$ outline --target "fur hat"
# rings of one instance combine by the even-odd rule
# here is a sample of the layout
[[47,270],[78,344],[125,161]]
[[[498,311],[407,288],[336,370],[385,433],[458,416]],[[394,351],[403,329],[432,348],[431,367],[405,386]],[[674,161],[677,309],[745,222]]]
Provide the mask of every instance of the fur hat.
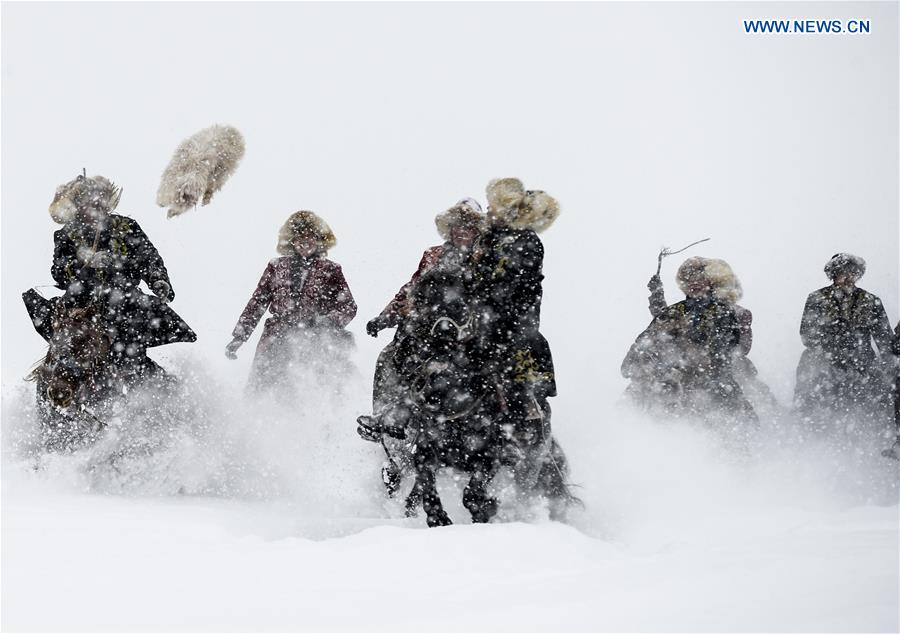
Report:
[[449,240],[452,228],[456,226],[468,226],[476,229],[479,233],[483,231],[485,222],[485,217],[482,212],[481,207],[474,199],[468,198],[464,198],[456,203],[453,207],[439,214],[435,218],[435,222],[438,232],[443,239]]
[[733,304],[740,300],[742,296],[742,288],[739,280],[728,263],[720,259],[707,259],[704,270],[704,274],[709,281],[713,290],[713,294],[718,298],[731,304]]
[[488,203],[491,215],[502,223],[516,229],[530,229],[539,233],[549,228],[560,214],[559,203],[544,191],[538,190],[526,191],[521,181],[515,178],[493,179],[488,185],[486,191]]
[[866,268],[865,260],[861,257],[846,253],[837,253],[824,265],[824,271],[830,280],[834,280],[840,275],[849,275],[855,282],[865,274]]
[[731,304],[735,303],[742,298],[742,287],[737,277],[727,262],[720,259],[710,259],[696,256],[686,259],[679,268],[676,277],[680,290],[687,295],[690,285],[699,279],[707,283],[715,297]]
[[688,295],[689,286],[694,282],[701,279],[705,281],[705,270],[707,259],[695,256],[687,259],[680,265],[676,274],[676,281],[680,290],[686,295]]
[[78,212],[92,209],[110,213],[116,209],[123,190],[103,176],[97,176],[87,177],[83,174],[57,188],[54,198],[49,207],[49,212],[53,220],[61,225],[73,220]]
[[296,238],[305,235],[311,235],[316,238],[322,251],[326,252],[336,244],[336,237],[326,222],[313,212],[304,210],[293,213],[285,222],[280,229],[278,237],[277,252],[282,255],[294,255],[295,251],[291,243]]

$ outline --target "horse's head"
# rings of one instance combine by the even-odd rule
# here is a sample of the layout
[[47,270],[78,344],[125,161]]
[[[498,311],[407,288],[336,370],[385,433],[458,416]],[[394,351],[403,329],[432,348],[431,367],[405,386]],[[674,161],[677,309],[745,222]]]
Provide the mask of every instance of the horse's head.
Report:
[[46,397],[54,406],[64,409],[88,402],[101,386],[102,374],[108,363],[111,343],[108,335],[104,330],[97,310],[93,307],[71,307],[61,300],[55,304],[52,314],[52,335],[49,342],[50,346],[44,361],[38,369],[46,384]]
[[468,341],[474,336],[477,325],[476,306],[467,283],[466,269],[462,267],[436,268],[424,274],[417,282],[413,296],[416,320],[431,343],[453,347],[462,342]]

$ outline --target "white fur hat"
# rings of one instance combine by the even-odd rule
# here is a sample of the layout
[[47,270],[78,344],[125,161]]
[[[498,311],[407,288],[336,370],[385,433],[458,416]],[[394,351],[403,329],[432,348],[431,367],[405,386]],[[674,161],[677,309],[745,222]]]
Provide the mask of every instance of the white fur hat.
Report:
[[704,274],[709,281],[715,296],[729,303],[733,304],[740,300],[742,296],[742,288],[740,282],[728,263],[721,259],[707,259],[704,270]]
[[109,213],[115,210],[118,204],[123,190],[103,176],[86,177],[83,173],[71,181],[59,186],[49,207],[49,212],[53,220],[60,224],[64,224],[72,220],[78,211],[94,209]]
[[277,252],[282,255],[294,255],[295,253],[292,241],[299,236],[306,234],[314,236],[319,243],[322,250],[326,252],[336,244],[336,237],[326,222],[314,212],[304,210],[293,213],[282,226],[279,232],[277,248]]
[[742,298],[742,286],[728,263],[721,259],[711,259],[695,256],[684,261],[677,271],[676,280],[680,289],[687,295],[690,284],[699,278],[706,282],[715,297],[729,303],[734,304]]
[[526,191],[521,181],[515,178],[493,179],[488,185],[486,190],[487,198],[491,215],[504,224],[517,229],[530,229],[539,233],[549,228],[560,214],[559,203],[544,191],[538,190]]

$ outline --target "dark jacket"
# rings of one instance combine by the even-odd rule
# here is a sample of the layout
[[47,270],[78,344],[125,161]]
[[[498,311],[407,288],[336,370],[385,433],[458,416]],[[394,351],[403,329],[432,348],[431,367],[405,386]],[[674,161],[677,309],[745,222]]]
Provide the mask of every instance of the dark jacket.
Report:
[[622,374],[627,378],[638,378],[669,374],[674,369],[693,385],[725,377],[731,370],[732,359],[740,344],[740,325],[733,308],[725,302],[710,297],[702,298],[689,298],[668,307],[659,313],[644,332],[639,336],[622,365]]
[[795,405],[804,416],[818,419],[821,412],[852,412],[880,418],[888,416],[889,402],[892,398],[891,374],[892,342],[893,335],[884,309],[878,297],[859,288],[846,292],[833,285],[814,291],[808,296],[801,321],[800,333],[805,349],[798,364],[795,392]]
[[[738,355],[747,356],[751,350],[753,341],[752,328],[752,324],[753,316],[750,310],[737,304],[732,304],[739,327],[739,344],[737,348]],[[652,288],[649,298],[649,309],[653,318],[657,317],[665,312],[668,307],[665,297],[664,291],[661,282],[659,285]]]
[[[172,288],[166,268],[158,252],[135,220],[116,214],[111,214],[97,228],[74,220],[54,233],[54,255],[51,274],[59,288],[76,292],[90,292],[98,288],[129,289],[138,286],[142,279],[150,288],[156,281],[164,281]],[[104,267],[92,267],[78,256],[94,250],[108,254],[108,260]],[[168,301],[174,300],[174,291],[169,291]]]
[[492,226],[482,237],[480,244],[482,255],[479,265],[479,298],[484,306],[489,310],[494,326],[495,335],[501,340],[530,336],[539,332],[543,274],[542,270],[544,250],[541,240],[535,232],[529,229],[520,230],[497,226]]
[[750,420],[756,420],[756,415],[735,377],[733,363],[740,350],[741,327],[733,306],[713,297],[687,298],[662,310],[633,344],[622,364],[621,373],[632,381],[628,391],[645,405],[661,405],[673,412],[682,411],[694,415],[714,414],[720,408]]
[[801,321],[800,334],[804,346],[808,349],[823,353],[831,364],[850,367],[863,371],[872,368],[877,358],[872,343],[876,345],[880,356],[889,355],[893,336],[886,313],[878,297],[860,288],[854,288],[849,294],[832,285],[813,292],[808,296]]
[[540,332],[544,247],[538,235],[532,229],[518,229],[493,225],[482,235],[478,248],[480,256],[478,263],[477,282],[474,292],[484,311],[489,352],[488,356],[512,399],[527,400],[530,393],[540,399],[557,394],[553,362],[549,344]]
[[[96,225],[88,225],[76,219],[54,233],[54,255],[51,274],[58,287],[66,291],[63,300],[78,303],[96,301],[105,306],[107,323],[114,340],[125,345],[137,344],[139,349],[178,342],[194,342],[197,336],[184,321],[160,298],[144,294],[138,286],[142,280],[150,287],[159,280],[165,282],[169,289],[166,299],[170,301],[175,297],[163,260],[135,219],[115,214],[110,214]],[[99,266],[93,265],[88,261],[93,253],[101,253],[103,260]]]
[[232,333],[234,337],[242,341],[247,340],[267,310],[271,313],[263,331],[263,340],[284,335],[294,329],[319,327],[335,329],[342,329],[356,316],[357,306],[339,265],[323,257],[304,258],[297,256],[286,256],[274,259],[268,264],[253,294],[240,317]]

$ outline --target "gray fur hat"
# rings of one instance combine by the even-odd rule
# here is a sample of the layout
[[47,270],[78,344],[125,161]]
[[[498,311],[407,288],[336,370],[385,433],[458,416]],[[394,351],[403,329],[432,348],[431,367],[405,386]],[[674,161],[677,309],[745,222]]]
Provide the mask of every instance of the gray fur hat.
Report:
[[452,228],[461,225],[473,227],[480,233],[484,230],[485,222],[485,218],[480,205],[477,201],[471,198],[464,198],[459,201],[451,208],[439,214],[435,218],[435,222],[438,232],[443,239],[449,240]]
[[852,278],[854,282],[859,279],[865,274],[866,268],[866,264],[864,259],[858,256],[846,253],[837,253],[824,265],[824,271],[830,280],[834,280],[840,275],[846,274]]
[[73,219],[79,211],[95,210],[110,213],[117,208],[121,195],[122,190],[109,180],[102,176],[87,177],[83,174],[70,181],[58,187],[49,208],[49,212],[53,220],[60,224],[65,224]]

